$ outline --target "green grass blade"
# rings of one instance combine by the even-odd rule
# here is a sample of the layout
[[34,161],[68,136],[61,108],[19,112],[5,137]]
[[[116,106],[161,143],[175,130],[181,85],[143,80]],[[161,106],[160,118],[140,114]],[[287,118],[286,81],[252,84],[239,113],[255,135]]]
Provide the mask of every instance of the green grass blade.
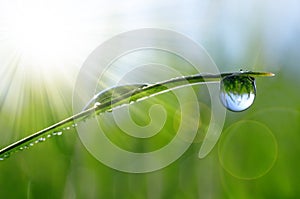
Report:
[[36,143],[43,142],[46,137],[51,137],[53,133],[58,132],[65,128],[71,127],[71,126],[75,127],[77,123],[101,113],[107,112],[119,107],[120,106],[139,101],[170,91],[174,89],[195,84],[203,84],[217,82],[222,78],[231,75],[238,75],[258,77],[274,76],[274,73],[260,72],[254,72],[249,71],[245,72],[226,73],[216,74],[207,74],[203,75],[199,74],[195,75],[179,77],[164,81],[152,84],[136,84],[120,86],[106,90],[95,96],[87,105],[82,112],[81,112],[63,120],[44,129],[15,142],[0,150],[0,161],[8,157],[15,152],[29,148]]

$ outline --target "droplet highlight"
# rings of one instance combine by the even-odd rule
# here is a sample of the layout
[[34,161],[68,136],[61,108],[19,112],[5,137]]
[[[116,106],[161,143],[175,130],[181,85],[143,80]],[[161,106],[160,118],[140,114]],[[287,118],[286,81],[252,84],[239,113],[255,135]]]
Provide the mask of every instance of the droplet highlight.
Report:
[[32,147],[39,143],[40,143],[44,142],[50,138],[60,136],[63,134],[63,131],[72,130],[70,129],[76,128],[77,124],[75,123],[74,125],[68,126],[64,128],[59,131],[54,131],[48,134],[44,135],[44,137],[35,138],[37,139],[26,144],[24,142],[24,145],[20,146],[14,150],[9,152],[3,153],[5,154],[0,155],[0,161],[4,160],[10,157],[11,154],[21,151],[23,151]]
[[253,104],[256,94],[256,89],[255,80],[253,77],[240,75],[236,74],[238,75],[234,75],[228,76],[222,79],[220,85],[220,100],[223,105],[229,110],[231,111],[238,112],[243,111],[247,109]]
[[58,137],[59,136],[62,135],[62,134],[61,130],[60,132],[57,132]]
[[10,157],[10,153],[6,153],[0,156],[0,161],[4,160]]

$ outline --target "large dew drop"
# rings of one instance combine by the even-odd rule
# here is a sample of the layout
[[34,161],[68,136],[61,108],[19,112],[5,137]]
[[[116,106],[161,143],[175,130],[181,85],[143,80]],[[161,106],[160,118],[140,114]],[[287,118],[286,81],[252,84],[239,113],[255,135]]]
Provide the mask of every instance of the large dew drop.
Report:
[[220,100],[225,107],[229,110],[236,112],[244,111],[252,105],[254,101],[256,93],[256,89],[255,80],[254,78],[249,76],[235,75],[225,77],[221,82],[220,87]]
[[110,101],[114,98],[122,97],[124,95],[128,94],[132,94],[139,89],[143,88],[144,87],[148,85],[146,84],[127,84],[129,85],[114,86],[116,87],[109,88],[102,91],[101,91],[92,98],[86,105],[83,109],[84,110],[86,110],[92,107],[97,106],[103,103],[112,102]]

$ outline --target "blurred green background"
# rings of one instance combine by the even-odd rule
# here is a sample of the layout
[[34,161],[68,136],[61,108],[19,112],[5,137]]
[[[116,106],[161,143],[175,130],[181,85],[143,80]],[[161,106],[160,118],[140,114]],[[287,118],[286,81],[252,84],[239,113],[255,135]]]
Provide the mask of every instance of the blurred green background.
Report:
[[[215,1],[201,0],[173,1],[103,1],[89,0],[84,2],[78,1],[13,1],[0,0],[0,147],[4,146],[72,115],[72,93],[78,71],[90,52],[104,41],[119,33],[134,29],[148,27],[170,29],[181,33],[204,46],[222,72],[243,70],[267,71],[275,73],[276,77],[257,80],[257,97],[253,106],[245,112],[239,113],[227,112],[226,120],[220,140],[211,153],[205,159],[199,159],[198,154],[206,129],[209,124],[210,108],[209,96],[204,86],[194,86],[195,91],[199,91],[200,112],[201,116],[199,133],[187,151],[177,160],[166,168],[146,174],[134,174],[121,172],[110,168],[97,161],[83,146],[75,130],[71,130],[58,137],[19,153],[0,163],[0,198],[7,198],[166,198],[300,198],[300,166],[300,141],[299,68],[300,24],[299,1],[294,0],[282,1],[237,1],[233,0]],[[129,139],[109,123],[112,133],[110,138],[127,150],[155,150],[171,140],[176,126],[176,117],[172,117],[160,134],[150,144]],[[149,103],[158,101],[167,106],[169,100],[173,99],[172,94],[165,94],[142,104],[133,105],[133,118],[140,126],[149,123],[148,113],[139,113],[139,109],[147,109]],[[175,109],[167,107],[168,115],[175,115]]]

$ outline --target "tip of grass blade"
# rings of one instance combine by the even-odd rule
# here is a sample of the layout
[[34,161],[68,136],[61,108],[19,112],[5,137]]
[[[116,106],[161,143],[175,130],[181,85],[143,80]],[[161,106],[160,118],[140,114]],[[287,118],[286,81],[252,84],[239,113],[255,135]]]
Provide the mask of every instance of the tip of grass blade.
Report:
[[276,75],[275,74],[270,72],[262,72],[261,75],[258,76],[272,77]]
[[270,72],[256,72],[249,71],[240,73],[242,75],[248,75],[254,77],[271,77],[275,76],[275,74]]
[[268,73],[268,76],[272,76],[271,77],[276,75],[273,73]]

